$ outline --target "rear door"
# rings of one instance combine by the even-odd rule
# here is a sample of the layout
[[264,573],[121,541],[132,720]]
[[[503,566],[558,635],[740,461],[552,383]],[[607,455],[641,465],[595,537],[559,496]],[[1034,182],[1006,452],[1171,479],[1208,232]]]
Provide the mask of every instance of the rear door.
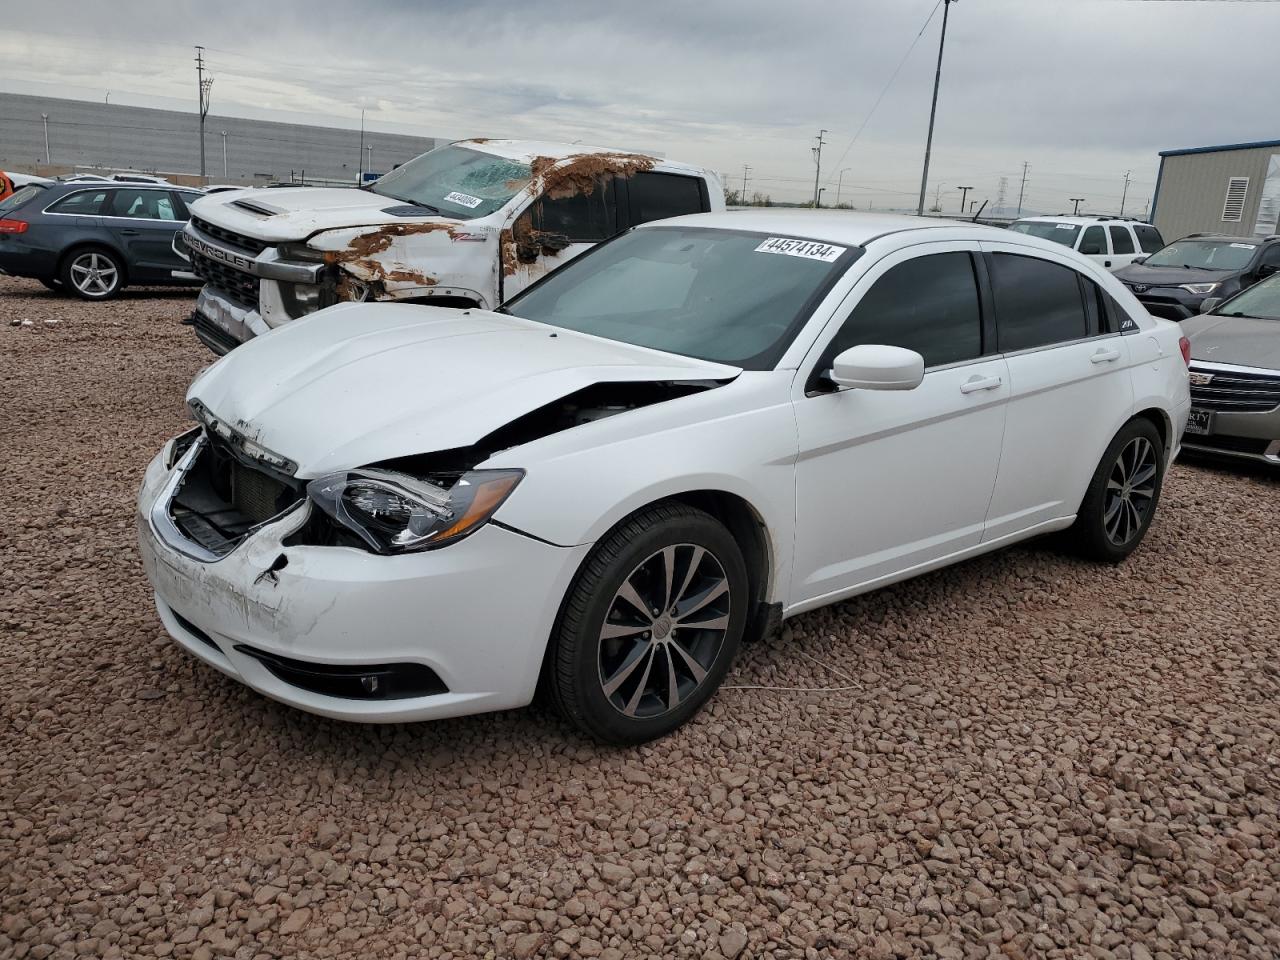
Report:
[[999,348],[1008,364],[1010,391],[1002,456],[984,539],[993,540],[1075,514],[1106,445],[1132,409],[1133,395],[1128,338],[1110,329],[1097,284],[1071,266],[1069,258],[1012,244],[983,243],[992,289]]
[[1130,263],[1141,254],[1131,225],[1126,223],[1110,224],[1107,228],[1111,243],[1112,253],[1109,264],[1104,264],[1113,272]]
[[120,187],[112,190],[103,220],[104,226],[111,232],[126,255],[131,279],[136,282],[170,280],[172,271],[185,266],[173,250],[174,237],[183,228],[185,209],[179,200],[168,190],[139,187]]
[[543,196],[535,199],[517,216],[511,229],[515,263],[513,272],[503,277],[502,298],[509,299],[532,283],[568,262],[579,254],[618,232],[619,224],[617,185],[612,175],[597,179],[589,193],[583,191],[564,197]]
[[1111,252],[1105,227],[1095,224],[1087,227],[1083,230],[1077,246],[1078,251],[1100,265],[1109,268],[1111,264]]

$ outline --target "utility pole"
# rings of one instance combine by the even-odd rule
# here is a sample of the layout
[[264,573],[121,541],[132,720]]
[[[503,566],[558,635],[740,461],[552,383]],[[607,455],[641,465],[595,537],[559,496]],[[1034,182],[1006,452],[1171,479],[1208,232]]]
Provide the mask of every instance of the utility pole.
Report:
[[1085,198],[1069,198],[1070,202],[1074,203],[1073,215],[1078,215],[1078,209],[1080,203],[1085,201]]
[[373,174],[373,161],[374,145],[370,144],[365,148],[368,153],[368,172]]
[[931,152],[931,148],[936,114],[947,22],[950,4],[958,0],[943,0],[944,6],[944,12],[930,117],[923,168],[917,215],[923,217]]
[[200,151],[200,176],[203,184],[206,179],[205,123],[209,107],[210,89],[214,78],[204,76],[203,46],[195,45],[197,55],[195,59],[197,67],[198,84],[199,129]]
[[45,151],[46,149],[46,165],[51,165],[51,158],[49,146],[48,127],[49,114],[42,112],[41,116],[43,124]]
[[747,204],[747,188],[749,173],[751,169],[750,165],[744,163],[743,168],[743,182],[742,193],[740,198],[740,202],[743,206]]
[[1124,174],[1124,186],[1119,214],[1120,218],[1124,216],[1124,210],[1127,197],[1127,192],[1131,179],[1131,169]]
[[223,162],[223,178],[225,181],[228,177],[227,148],[227,138],[228,132],[224,130],[222,132],[221,130]]
[[1029,166],[1029,162],[1024,161],[1023,166],[1023,171],[1018,201],[1017,216],[1021,216],[1025,188]]
[[835,206],[839,209],[843,173],[852,168],[844,168],[839,171]]
[[360,136],[359,167],[357,186],[363,186],[364,181],[363,177],[364,171],[365,154],[364,135],[365,109],[362,107],[361,116]]
[[941,212],[940,201],[940,193],[944,184],[940,182],[935,185],[935,202],[932,209],[933,212]]
[[975,189],[971,186],[959,186],[956,188],[962,191],[961,206],[961,213],[964,214],[966,207],[966,201],[967,193],[973,189]]
[[823,138],[827,130],[822,128],[816,138],[816,145],[811,150],[816,164],[813,201],[814,208],[817,209],[820,201],[819,180],[821,167],[821,153],[824,142]]

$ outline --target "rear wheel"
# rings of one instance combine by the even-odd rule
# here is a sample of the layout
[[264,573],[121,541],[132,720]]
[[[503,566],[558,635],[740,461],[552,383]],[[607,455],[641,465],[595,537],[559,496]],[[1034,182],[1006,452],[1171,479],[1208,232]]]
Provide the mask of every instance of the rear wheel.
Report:
[[745,627],[749,605],[747,569],[741,551],[730,532],[712,516],[681,503],[671,502],[647,508],[616,528],[592,552],[569,591],[552,642],[547,677],[552,698],[566,718],[597,740],[622,744],[643,742],[672,732],[697,712],[720,684],[733,659]]
[[65,288],[82,299],[94,301],[106,300],[116,296],[124,284],[124,269],[116,255],[101,248],[90,248],[75,251],[65,259],[61,270],[60,279]]
[[1147,419],[1136,419],[1125,425],[1109,445],[1092,479],[1072,530],[1076,544],[1082,553],[1094,559],[1115,563],[1124,559],[1140,544],[1153,518],[1162,488],[1165,464],[1164,446],[1157,428]]

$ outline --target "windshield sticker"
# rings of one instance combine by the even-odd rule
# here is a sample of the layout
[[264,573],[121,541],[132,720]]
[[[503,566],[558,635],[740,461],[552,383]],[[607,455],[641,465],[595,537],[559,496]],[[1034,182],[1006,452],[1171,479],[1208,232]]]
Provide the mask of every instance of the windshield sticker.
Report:
[[846,251],[846,247],[811,241],[779,237],[770,237],[755,248],[755,252],[759,252],[785,255],[817,260],[829,263],[835,261]]
[[1054,228],[1061,230],[1072,230],[1076,229],[1076,225],[1072,224],[1064,223],[1057,223]]
[[448,194],[443,199],[446,201],[471,209],[478,207],[484,201],[480,198],[454,191]]
[[1246,249],[1251,250],[1256,249],[1256,245],[1252,244],[1242,243],[1232,243],[1229,245],[1233,248]]

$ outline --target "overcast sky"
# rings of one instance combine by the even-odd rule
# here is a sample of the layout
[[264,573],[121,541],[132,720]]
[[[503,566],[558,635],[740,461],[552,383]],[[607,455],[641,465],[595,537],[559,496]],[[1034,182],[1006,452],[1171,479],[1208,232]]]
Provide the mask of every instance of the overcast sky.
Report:
[[[194,109],[196,86],[192,44],[203,43],[214,80],[212,113],[356,126],[363,106],[371,128],[449,138],[517,136],[646,148],[722,171],[739,186],[744,163],[752,166],[749,187],[782,199],[808,199],[815,171],[810,148],[819,128],[829,129],[823,160],[824,204],[835,201],[838,171],[844,169],[841,198],[862,207],[915,206],[942,15],[938,0],[698,0],[653,0],[624,4],[554,0],[515,3],[492,0],[309,0],[304,4],[238,0],[116,0],[110,4],[43,0],[5,4],[0,37],[0,90],[100,99],[110,90],[111,102]],[[1116,212],[1126,170],[1133,170],[1127,212],[1141,213],[1153,190],[1159,149],[1280,138],[1280,112],[1271,78],[1280,62],[1280,3],[1263,0],[959,0],[951,6],[929,189],[930,204],[939,186],[944,210],[959,211],[959,185],[974,186],[969,198],[997,200],[1000,177],[1007,177],[1007,204],[1016,206],[1023,161],[1030,162],[1025,204],[1039,212],[1069,209],[1068,197],[1085,197],[1082,211]]]

